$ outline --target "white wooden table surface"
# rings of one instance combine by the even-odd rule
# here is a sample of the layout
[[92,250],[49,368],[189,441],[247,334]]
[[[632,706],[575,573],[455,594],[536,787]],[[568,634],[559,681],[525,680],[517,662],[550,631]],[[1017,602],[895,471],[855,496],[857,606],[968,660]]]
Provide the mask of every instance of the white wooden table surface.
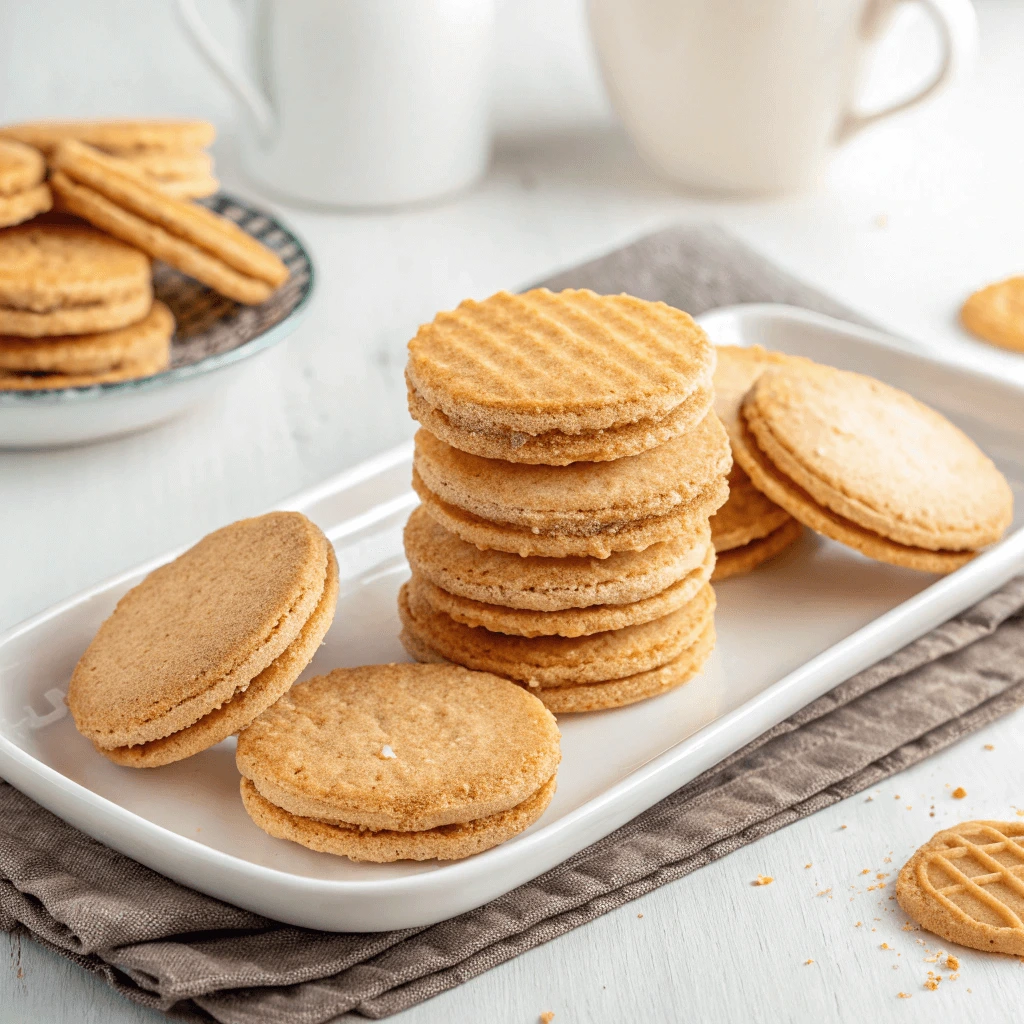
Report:
[[[898,332],[1024,377],[1024,361],[967,340],[954,322],[958,301],[975,286],[1024,269],[1024,61],[1024,4],[980,0],[984,57],[970,90],[874,130],[844,149],[817,194],[770,202],[710,203],[676,196],[647,172],[611,123],[586,46],[580,0],[507,2],[502,6],[498,77],[499,144],[491,174],[477,189],[444,207],[387,215],[325,215],[290,209],[280,211],[309,242],[319,269],[319,292],[306,326],[218,402],[187,418],[139,436],[74,450],[0,454],[0,629],[108,575],[265,507],[411,435],[402,379],[405,343],[418,323],[464,298],[524,283],[671,221],[689,217],[718,220],[785,266]],[[1024,713],[1018,713],[876,789],[814,816],[396,1018],[406,1024],[448,1021],[531,1022],[549,1008],[558,1022],[713,1020],[843,1021],[1003,1020],[1024,994],[1024,962],[965,952],[958,980],[926,957],[943,944],[905,926],[891,895],[894,872],[913,848],[946,823],[970,817],[1007,818],[1024,805],[1020,755]],[[186,50],[166,9],[150,4],[145,19],[125,0],[98,0],[86,9],[62,0],[0,8],[0,118],[107,112],[199,113],[226,121],[228,101]],[[120,1024],[161,1019],[113,995],[105,986],[31,941],[0,937],[0,1020]],[[879,94],[897,89],[924,69],[930,51],[908,19],[889,44]],[[242,189],[226,146],[220,157],[227,185]],[[934,993],[922,987],[930,969],[947,977]],[[758,873],[775,877],[771,886],[751,887]]]

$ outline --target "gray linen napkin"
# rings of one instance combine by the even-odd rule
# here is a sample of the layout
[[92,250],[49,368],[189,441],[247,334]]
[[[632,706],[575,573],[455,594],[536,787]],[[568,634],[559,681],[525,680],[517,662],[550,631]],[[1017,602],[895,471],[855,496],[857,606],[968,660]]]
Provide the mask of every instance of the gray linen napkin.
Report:
[[[850,679],[614,833],[539,878],[484,907],[429,928],[380,934],[328,934],[282,925],[184,888],[83,835],[0,781],[0,928],[24,933],[101,976],[127,997],[182,1019],[240,1024],[318,1024],[350,1011],[378,1020],[431,997],[815,811],[877,783],[1024,703],[1024,578],[1019,578],[910,646]],[[552,287],[583,285],[665,299],[694,312],[738,301],[784,301],[855,319],[850,312],[802,285],[716,229],[681,227],[659,233],[596,262],[550,279]]]

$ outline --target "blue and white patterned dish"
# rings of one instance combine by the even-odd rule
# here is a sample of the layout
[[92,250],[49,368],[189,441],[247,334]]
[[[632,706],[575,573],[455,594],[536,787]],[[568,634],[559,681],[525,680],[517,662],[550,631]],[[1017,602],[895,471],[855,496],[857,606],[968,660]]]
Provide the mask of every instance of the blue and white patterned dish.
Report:
[[0,448],[44,447],[83,443],[143,429],[168,419],[197,404],[223,384],[230,370],[282,340],[300,324],[313,290],[314,276],[312,261],[299,239],[273,216],[225,193],[220,193],[203,204],[229,218],[273,250],[289,266],[291,277],[263,304],[252,307],[238,305],[163,263],[154,264],[154,294],[170,306],[178,322],[168,369],[151,377],[73,388],[30,391],[0,391]]

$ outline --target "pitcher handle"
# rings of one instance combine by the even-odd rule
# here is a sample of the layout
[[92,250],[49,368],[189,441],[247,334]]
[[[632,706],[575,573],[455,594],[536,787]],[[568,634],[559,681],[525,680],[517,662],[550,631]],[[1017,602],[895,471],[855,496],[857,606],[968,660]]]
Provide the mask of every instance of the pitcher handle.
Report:
[[838,134],[837,141],[842,143],[866,127],[892,115],[917,105],[954,83],[967,77],[972,70],[977,58],[979,49],[977,16],[971,0],[917,0],[930,16],[939,33],[943,51],[939,66],[931,80],[915,93],[879,110],[864,114],[851,111],[847,114]]
[[176,0],[176,8],[182,24],[200,54],[214,72],[252,117],[260,134],[266,137],[273,130],[274,116],[272,109],[257,86],[249,77],[234,66],[225,49],[212,33],[200,14],[195,0]]

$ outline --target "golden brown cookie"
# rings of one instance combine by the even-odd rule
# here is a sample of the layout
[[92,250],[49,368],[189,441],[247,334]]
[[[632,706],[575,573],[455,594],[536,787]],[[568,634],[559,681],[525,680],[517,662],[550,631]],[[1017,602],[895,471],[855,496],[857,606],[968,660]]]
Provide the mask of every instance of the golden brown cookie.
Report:
[[716,583],[728,578],[747,573],[780,554],[799,540],[803,532],[803,525],[788,515],[784,524],[765,536],[751,541],[741,546],[716,553],[715,567],[710,580]]
[[43,155],[36,149],[21,142],[0,138],[0,197],[9,197],[24,192],[40,185],[45,177],[46,167]]
[[[807,499],[830,516],[815,515],[816,522],[828,524],[832,516],[888,543],[942,555],[970,553],[999,539],[1012,520],[1012,494],[1002,474],[969,438],[942,416],[905,393],[860,375],[818,366],[774,369],[762,375],[743,401],[743,432],[732,440],[737,458],[758,488],[800,520]],[[783,491],[800,493],[783,501]],[[774,472],[763,470],[766,461]]]
[[969,821],[939,832],[915,853],[899,872],[895,895],[903,910],[926,929],[949,941],[980,950],[1024,956],[1024,822]]
[[535,556],[556,558],[586,556],[604,559],[617,552],[643,551],[651,545],[681,538],[695,538],[706,527],[708,519],[728,498],[728,485],[724,477],[719,477],[696,499],[667,515],[648,517],[599,530],[588,535],[570,535],[502,523],[493,523],[456,506],[445,503],[427,488],[414,467],[412,481],[413,487],[430,516],[446,529],[478,548],[512,553],[525,557]]
[[743,469],[735,463],[729,475],[729,497],[725,504],[710,518],[712,540],[717,552],[721,553],[743,546],[772,534],[791,520],[790,515],[756,489]]
[[682,536],[647,547],[643,552],[618,552],[603,560],[586,557],[548,558],[523,558],[514,554],[491,550],[482,551],[440,526],[421,505],[412,512],[404,532],[405,553],[414,572],[449,593],[493,605],[546,612],[608,604],[623,605],[655,596],[702,565],[710,543],[710,531],[705,521],[691,536]]
[[395,664],[336,670],[297,686],[239,735],[236,762],[243,776],[241,793],[248,814],[268,833],[321,851],[369,861],[459,859],[503,842],[535,822],[552,798],[560,755],[558,730],[552,715],[527,691],[495,676],[451,666]]
[[423,398],[463,428],[491,430],[497,427],[536,434],[556,429],[568,433],[608,428],[666,415],[700,386],[710,386],[715,354],[705,334],[687,314],[661,303],[648,302],[627,295],[601,296],[586,290],[552,293],[543,287],[518,296],[501,292],[482,302],[466,300],[455,311],[438,314],[432,323],[423,326],[409,345],[407,379]]
[[290,275],[286,266],[275,254],[228,219],[198,205],[168,196],[157,186],[125,173],[117,161],[78,142],[61,143],[51,159],[56,170],[51,177],[51,186],[64,208],[109,233],[166,262],[230,298],[252,305],[264,301]]
[[44,183],[19,193],[7,196],[0,195],[0,228],[17,225],[30,220],[39,214],[49,211],[53,204],[52,195],[48,186]]
[[[215,193],[220,183],[210,173],[211,160],[203,151],[192,154],[149,150],[141,150],[123,155],[105,154],[104,161],[107,167],[135,180],[157,186],[162,192],[180,199],[192,199],[204,197]],[[150,168],[163,168],[165,173],[158,173]]]
[[710,579],[715,563],[715,549],[709,544],[705,547],[703,560],[685,575],[659,592],[626,604],[606,604],[549,611],[505,607],[497,604],[481,602],[449,593],[414,573],[409,583],[410,590],[433,608],[468,626],[480,626],[494,632],[526,637],[552,636],[577,637],[639,624],[660,618],[688,604]]
[[972,294],[963,304],[960,316],[963,326],[974,335],[997,346],[1019,352],[1024,352],[1024,275],[1012,277],[986,287]]
[[672,661],[690,645],[713,617],[715,601],[711,586],[705,585],[687,605],[654,621],[574,638],[555,636],[523,637],[488,631],[481,627],[469,627],[432,608],[413,587],[404,584],[399,595],[399,613],[404,628],[401,639],[409,653],[418,658],[424,647],[452,663],[500,675],[535,687],[562,686],[605,681],[644,672]]
[[78,662],[71,679],[67,700],[78,730],[103,751],[148,743],[181,732],[242,694],[254,680],[298,641],[302,653],[309,653],[309,644],[299,636],[319,606],[331,574],[328,542],[321,531],[301,513],[276,512],[229,525],[213,533],[168,564],[155,570],[122,598]]
[[454,424],[443,412],[424,401],[415,389],[408,388],[409,413],[434,435],[454,447],[482,457],[529,464],[566,465],[578,461],[604,461],[638,454],[691,429],[704,417],[711,406],[712,388],[701,386],[665,416],[657,420],[647,419],[599,431],[586,431],[574,434],[553,430],[537,435],[497,430],[471,430]]
[[77,140],[113,153],[130,153],[140,150],[200,150],[212,144],[215,138],[215,128],[209,122],[165,119],[59,120],[25,122],[0,128],[0,137],[18,140],[48,154],[64,141]]
[[715,646],[716,635],[713,621],[709,620],[697,639],[675,659],[658,668],[620,679],[600,683],[541,688],[532,690],[554,714],[589,712],[626,706],[642,700],[659,696],[688,682],[703,669]]
[[117,383],[149,377],[166,370],[168,363],[167,356],[155,355],[138,360],[126,361],[109,370],[70,374],[56,373],[24,373],[0,370],[0,391],[38,391],[90,387],[101,384]]
[[641,454],[606,462],[583,462],[561,467],[508,463],[465,453],[444,443],[425,430],[416,432],[414,466],[423,484],[443,502],[455,506],[485,520],[544,532],[588,536],[652,517],[666,516],[702,499],[717,486],[732,464],[728,438],[716,416],[712,412],[693,430]]
[[97,333],[30,339],[8,335],[0,335],[0,371],[23,373],[57,373],[69,375],[107,372],[127,364],[156,362],[160,367],[168,363],[170,343],[176,325],[173,316],[165,303],[155,301],[147,315],[137,323],[117,330]]
[[[63,311],[84,311],[90,307],[119,303],[151,295],[151,270],[148,258],[136,249],[88,227],[69,224],[28,224],[0,233],[0,313],[22,311],[40,314]],[[0,323],[0,333],[16,333],[9,330]]]

